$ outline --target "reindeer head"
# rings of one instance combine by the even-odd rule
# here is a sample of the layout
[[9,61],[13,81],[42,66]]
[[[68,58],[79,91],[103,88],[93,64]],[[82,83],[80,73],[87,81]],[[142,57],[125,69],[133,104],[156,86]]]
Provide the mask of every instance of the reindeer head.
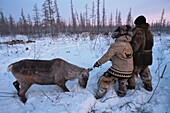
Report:
[[87,82],[88,82],[89,74],[89,72],[93,69],[87,69],[83,70],[83,71],[79,77],[79,83],[81,87],[86,88]]

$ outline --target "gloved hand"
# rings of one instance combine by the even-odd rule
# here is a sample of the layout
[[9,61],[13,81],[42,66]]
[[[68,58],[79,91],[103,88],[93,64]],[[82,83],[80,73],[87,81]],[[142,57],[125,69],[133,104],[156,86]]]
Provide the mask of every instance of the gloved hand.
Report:
[[98,62],[96,62],[93,67],[99,67],[100,65],[100,63]]

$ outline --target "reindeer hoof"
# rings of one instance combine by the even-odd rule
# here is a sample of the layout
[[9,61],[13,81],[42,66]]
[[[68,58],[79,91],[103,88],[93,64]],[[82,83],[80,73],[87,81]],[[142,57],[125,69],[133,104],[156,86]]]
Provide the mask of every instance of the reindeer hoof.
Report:
[[102,98],[105,94],[106,94],[107,90],[108,89],[99,87],[96,93],[95,98],[98,99]]
[[19,92],[20,88],[19,87],[20,83],[19,85],[18,81],[14,81],[16,82],[13,82],[13,84],[17,91]]
[[124,97],[126,94],[126,92],[119,90],[116,92],[119,97]]
[[20,97],[21,101],[25,104],[27,100],[28,99],[24,97]]
[[153,90],[152,85],[145,84],[144,87],[146,90],[151,92]]
[[24,96],[19,95],[21,101],[25,104],[27,100],[28,99]]
[[135,89],[135,86],[133,86],[127,85],[127,89],[131,89],[129,90]]
[[71,92],[67,89],[64,89],[64,92]]

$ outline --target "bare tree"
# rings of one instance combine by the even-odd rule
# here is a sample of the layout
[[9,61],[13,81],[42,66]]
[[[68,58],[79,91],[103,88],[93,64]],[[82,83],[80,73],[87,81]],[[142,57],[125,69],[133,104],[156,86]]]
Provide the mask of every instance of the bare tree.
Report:
[[160,22],[161,26],[163,26],[164,16],[165,10],[163,9],[161,16]]
[[121,12],[119,10],[118,17],[118,24],[117,22],[118,26],[122,25],[121,14]]
[[43,24],[42,22],[43,26],[43,31],[45,32],[43,32],[45,35],[49,33],[50,26],[49,21],[49,14],[48,9],[46,5],[46,2],[44,2],[42,6],[43,7],[42,12],[43,10]]
[[43,14],[44,18],[43,21],[45,32],[45,34],[50,33],[53,38],[54,36],[54,29],[55,25],[54,16],[54,12],[53,5],[51,0],[46,0],[43,4]]
[[80,13],[80,26],[83,31],[85,28],[85,21],[84,17],[82,13]]
[[100,26],[100,0],[97,0],[97,31],[99,34]]
[[28,35],[32,35],[33,28],[31,27],[33,26],[32,23],[30,15],[28,14],[27,18],[28,22],[28,32],[27,30],[28,34]]
[[16,30],[15,26],[15,22],[13,17],[10,13],[9,20],[9,25],[10,33],[11,35],[15,35],[15,28]]
[[103,12],[102,23],[104,28],[105,26],[106,19],[105,16],[106,16],[105,13],[106,13],[105,10],[105,0],[103,0]]
[[85,16],[85,24],[87,28],[88,20],[88,5],[86,3],[85,8],[86,9]]
[[110,29],[108,30],[112,31],[113,25],[113,16],[111,12],[109,22],[109,27]]
[[116,11],[115,22],[116,27],[118,24],[118,10],[116,8]]
[[80,23],[80,21],[79,16],[77,11],[75,11],[75,15],[77,19],[77,28]]
[[88,8],[89,10],[87,3],[85,6],[86,11],[85,14],[85,22],[86,20],[85,24],[86,22],[86,27],[85,31],[88,31],[90,28],[90,20],[88,16]]
[[60,20],[61,22],[60,17],[59,9],[57,4],[57,0],[55,0],[54,3],[56,15],[56,24],[57,28],[56,26],[57,30],[57,34],[58,33],[62,30],[60,30],[61,26],[61,24]]
[[33,20],[34,18],[34,33],[39,35],[37,36],[40,36],[40,17],[39,10],[36,3],[34,6],[33,12],[34,10]]
[[54,11],[52,7],[52,1],[51,0],[47,0],[47,5],[49,13],[50,29],[51,35],[53,38],[54,36],[54,23],[55,25],[54,16]]
[[3,36],[8,34],[9,33],[8,28],[8,21],[6,17],[4,17],[4,15],[2,11],[0,9],[0,35]]
[[131,11],[131,7],[130,10],[128,14],[126,24],[128,25],[132,25],[132,18]]
[[95,6],[93,1],[92,6],[92,16],[91,14],[92,22],[92,26],[94,27],[96,22],[95,13]]
[[21,9],[21,19],[20,17],[21,25],[21,32],[22,34],[26,34],[27,36],[27,21],[25,16],[24,13],[23,9]]
[[78,31],[76,29],[77,26],[76,19],[73,9],[73,5],[72,0],[70,0],[71,4],[71,10],[72,20],[73,28],[74,32]]
[[67,31],[67,24],[64,20],[60,20],[60,31],[64,33],[68,32]]
[[74,14],[77,21],[75,22],[77,22],[76,25],[76,33],[80,33],[81,32],[80,27],[80,21],[79,16],[76,10],[75,13],[76,14]]

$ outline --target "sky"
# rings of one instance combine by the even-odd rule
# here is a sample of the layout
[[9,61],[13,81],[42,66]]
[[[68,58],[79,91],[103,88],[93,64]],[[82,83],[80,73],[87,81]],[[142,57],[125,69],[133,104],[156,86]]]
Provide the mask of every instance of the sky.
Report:
[[[125,22],[130,8],[132,9],[132,13],[133,21],[137,16],[142,15],[146,16],[148,22],[155,22],[160,20],[163,9],[165,9],[165,14],[164,16],[166,20],[170,22],[170,0],[105,0],[105,4],[106,12],[107,17],[109,18],[112,11],[114,17],[115,17],[116,11],[117,8],[121,13],[122,21]],[[41,8],[42,10],[42,4],[43,4],[45,0],[0,0],[0,8],[3,12],[6,17],[9,17],[10,14],[12,14],[16,21],[17,20],[20,18],[21,13],[21,9],[23,9],[25,15],[31,14],[29,15],[32,16],[33,16],[33,8],[36,3],[39,9],[41,14],[42,14]],[[58,5],[60,14],[62,18],[63,19],[67,21],[70,20],[71,16],[71,13],[70,0],[57,0]],[[89,10],[88,8],[88,12],[90,15],[92,7],[92,2],[96,3],[95,4],[95,10],[96,8],[97,0],[73,0],[73,3],[74,11],[77,11],[79,15],[81,11],[82,12],[85,13],[85,6],[87,3]],[[100,8],[101,10],[103,6],[102,5],[103,0],[100,0],[101,4],[100,3]]]

